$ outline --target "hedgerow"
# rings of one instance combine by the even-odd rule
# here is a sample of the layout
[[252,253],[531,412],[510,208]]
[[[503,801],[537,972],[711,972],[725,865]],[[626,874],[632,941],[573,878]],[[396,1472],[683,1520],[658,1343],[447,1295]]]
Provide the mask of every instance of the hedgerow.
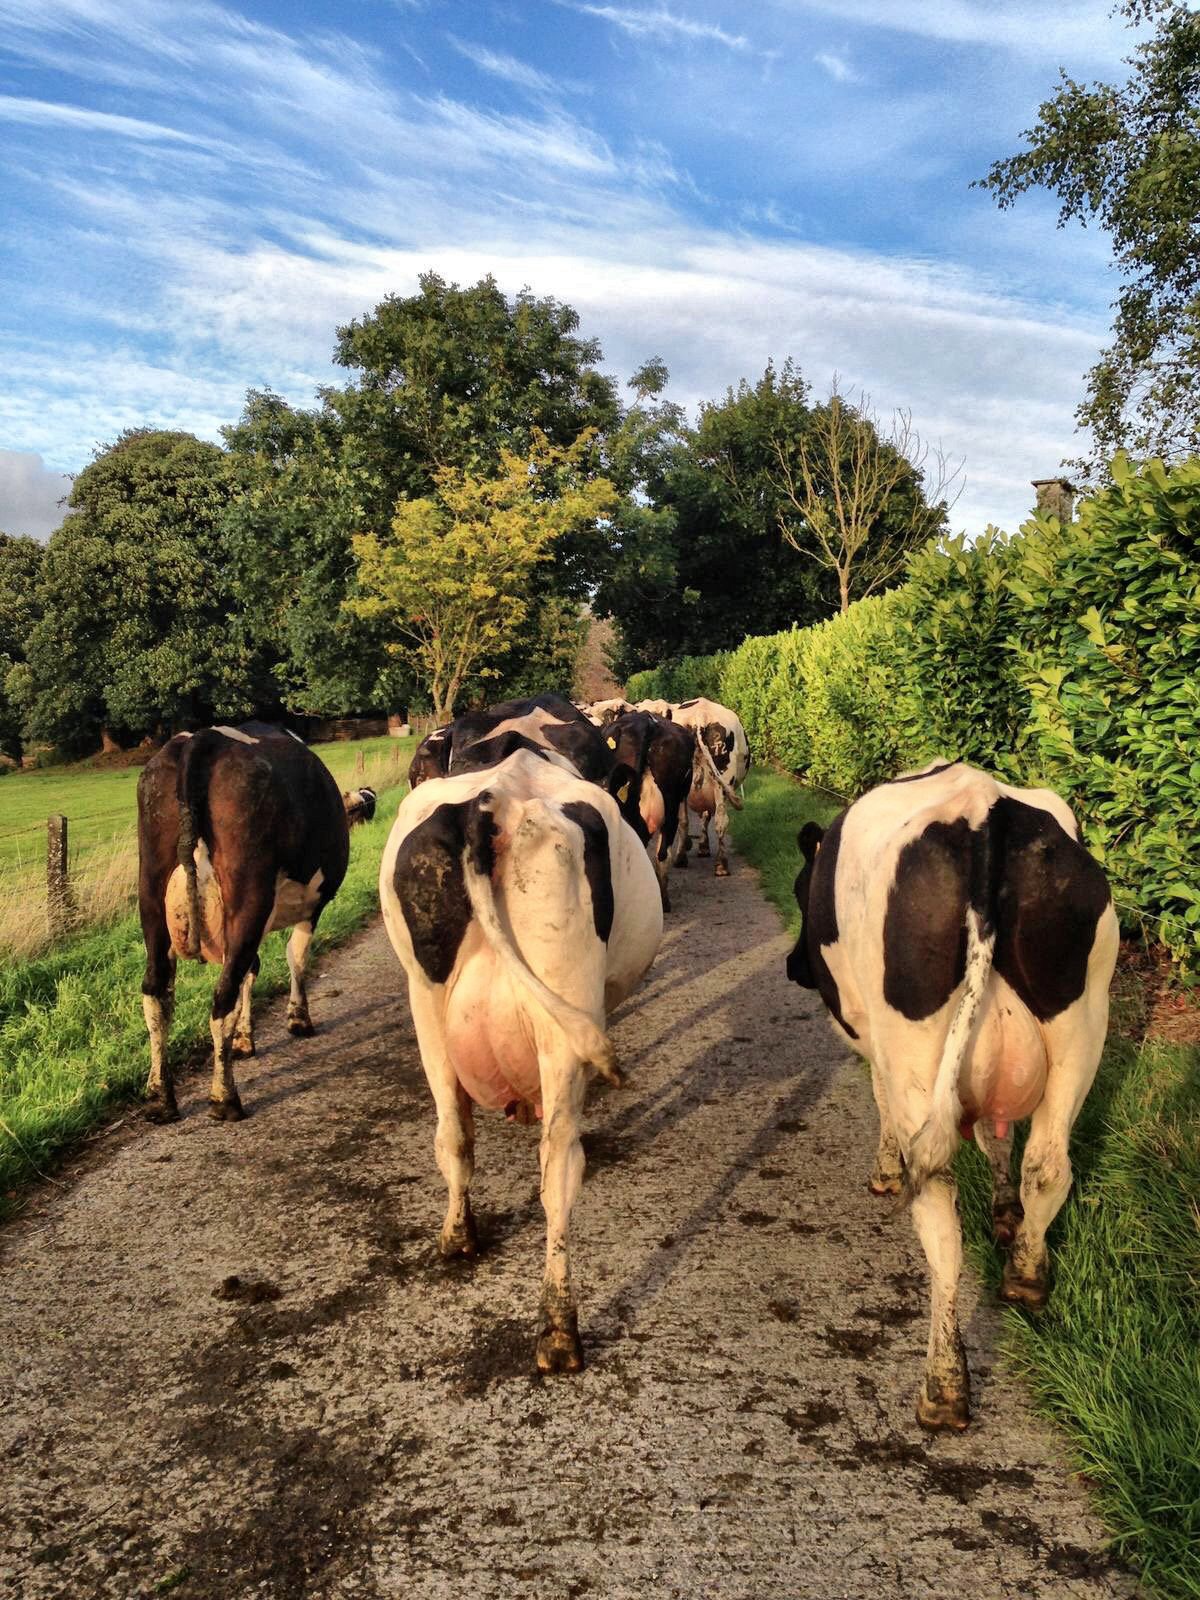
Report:
[[740,712],[753,753],[850,799],[889,776],[940,756],[964,759],[1023,785],[1052,787],[1073,804],[1093,853],[1106,865],[1126,927],[1145,926],[1168,946],[1189,976],[1200,975],[1200,458],[1169,468],[1155,460],[1136,467],[1120,456],[1111,465],[1111,485],[1081,502],[1075,522],[1032,518],[1011,538],[992,529],[973,545],[963,536],[930,543],[912,558],[905,585],[813,627],[745,640],[737,650],[709,658],[688,658],[665,674],[649,674],[664,699],[704,692]]

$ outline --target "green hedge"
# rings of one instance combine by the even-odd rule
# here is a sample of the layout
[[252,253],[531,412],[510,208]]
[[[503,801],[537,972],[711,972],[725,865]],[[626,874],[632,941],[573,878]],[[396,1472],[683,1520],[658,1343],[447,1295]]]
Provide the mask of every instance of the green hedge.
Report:
[[1155,460],[1136,467],[1120,456],[1111,465],[1112,486],[1081,502],[1076,522],[1034,517],[1012,538],[992,530],[972,545],[964,536],[932,543],[913,556],[905,585],[811,628],[747,639],[738,650],[638,676],[636,697],[682,698],[701,691],[739,711],[756,759],[772,761],[849,799],[895,773],[941,756],[966,759],[1025,786],[1051,786],[1073,805],[1092,849],[1106,865],[1126,927],[1144,926],[1170,948],[1188,974],[1200,977],[1200,458],[1167,468]]
[[708,656],[685,656],[657,668],[632,674],[626,685],[625,696],[631,702],[659,699],[674,703],[702,696],[717,700],[721,671],[732,652],[719,652]]

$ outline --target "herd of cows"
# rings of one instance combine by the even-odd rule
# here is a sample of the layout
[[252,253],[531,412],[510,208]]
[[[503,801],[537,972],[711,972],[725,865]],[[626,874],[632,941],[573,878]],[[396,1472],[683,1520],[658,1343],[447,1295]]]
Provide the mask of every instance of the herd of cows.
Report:
[[[535,1362],[543,1373],[575,1372],[584,1364],[570,1268],[569,1218],[584,1175],[581,1124],[586,1086],[594,1073],[619,1082],[605,1021],[650,969],[661,940],[670,869],[687,865],[691,815],[700,819],[699,855],[715,833],[717,876],[726,875],[727,807],[739,807],[750,754],[737,714],[708,700],[577,706],[555,694],[469,712],[423,739],[381,861],[380,896],[386,929],[405,973],[421,1059],[436,1108],[435,1155],[449,1195],[438,1244],[445,1255],[474,1255],[477,1241],[470,1203],[476,1106],[541,1125],[540,1161],[547,1244]],[[960,763],[942,761],[871,790],[822,830],[810,822],[798,835],[802,864],[795,888],[803,923],[786,975],[821,994],[835,1031],[868,1061],[881,1129],[870,1189],[907,1195],[931,1276],[931,1326],[917,1419],[927,1429],[963,1429],[969,1421],[969,1377],[955,1309],[962,1250],[952,1159],[960,1138],[974,1137],[992,1165],[995,1236],[1009,1248],[1001,1296],[1036,1310],[1048,1294],[1047,1230],[1070,1190],[1069,1137],[1103,1050],[1119,932],[1104,874],[1082,846],[1071,810],[1051,791],[1015,789]],[[288,1029],[312,1033],[303,976],[312,932],[347,871],[350,823],[375,810],[371,790],[341,795],[327,769],[295,736],[265,723],[176,735],[146,766],[139,784],[139,906],[148,959],[142,997],[151,1046],[147,1114],[164,1121],[177,1114],[166,1048],[178,956],[221,964],[210,1017],[215,1060],[209,1108],[220,1121],[242,1117],[232,1058],[254,1053],[249,1001],[264,933],[290,926]],[[1012,1124],[1031,1118],[1018,1189],[1010,1178]]]

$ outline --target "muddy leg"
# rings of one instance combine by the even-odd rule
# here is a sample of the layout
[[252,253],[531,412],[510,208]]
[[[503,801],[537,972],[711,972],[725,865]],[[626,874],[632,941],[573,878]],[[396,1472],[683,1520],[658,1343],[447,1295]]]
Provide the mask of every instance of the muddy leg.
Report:
[[688,812],[686,800],[680,803],[675,833],[670,855],[670,865],[678,871],[687,868],[687,856],[690,845],[688,830]]
[[658,883],[661,901],[664,912],[670,912],[671,905],[667,882],[669,863],[665,853],[660,856],[660,847],[664,848],[661,833],[651,839],[649,847]]
[[536,1358],[538,1369],[546,1374],[579,1372],[584,1363],[570,1273],[569,1244],[569,1218],[582,1182],[585,1162],[579,1135],[586,1082],[578,1058],[563,1047],[558,1054],[543,1055],[541,1074],[544,1116],[540,1149],[541,1197],[547,1224],[546,1260]]
[[305,979],[308,955],[313,932],[312,923],[305,922],[295,925],[287,946],[287,954],[291,983],[288,1005],[288,1032],[297,1036],[310,1036],[315,1032],[309,1013]]
[[969,1381],[965,1354],[957,1322],[956,1299],[962,1263],[962,1247],[956,1187],[949,1174],[939,1173],[930,1178],[912,1202],[913,1221],[928,1261],[931,1280],[931,1320],[925,1377],[916,1407],[917,1421],[927,1430],[964,1430],[969,1424]]
[[709,829],[710,813],[704,812],[699,814],[700,828],[698,837],[697,856],[706,858],[711,855],[709,836]]
[[255,1056],[251,999],[253,986],[260,965],[257,955],[241,986],[231,1047],[233,1057],[247,1058]]
[[1017,1186],[1011,1178],[1012,1128],[1002,1139],[986,1131],[982,1122],[976,1122],[974,1131],[976,1143],[989,1163],[992,1179],[992,1211],[994,1238],[1004,1247],[1011,1246],[1023,1214]]
[[717,845],[714,875],[718,877],[729,876],[729,870],[726,845],[726,834],[728,826],[728,814],[724,790],[718,784],[716,798],[716,808],[714,818],[714,828]]
[[222,884],[223,903],[238,907],[232,916],[226,910],[223,937],[226,958],[213,997],[210,1022],[214,1051],[214,1066],[209,1108],[212,1118],[222,1121],[240,1121],[244,1115],[232,1068],[233,1040],[243,1000],[243,985],[257,963],[259,946],[273,903],[273,887],[252,881],[248,884],[233,886],[236,892],[227,894]]
[[170,953],[164,918],[160,941],[155,939],[153,951],[148,950],[147,968],[143,986],[143,1011],[149,1035],[151,1063],[147,1082],[144,1114],[148,1120],[165,1122],[177,1118],[178,1112],[171,1071],[167,1056],[168,1040],[174,1005],[176,969],[176,958]]
[[875,1163],[868,1182],[869,1191],[876,1196],[900,1194],[903,1183],[903,1164],[898,1141],[887,1102],[883,1082],[877,1067],[871,1063],[871,1082],[880,1122],[880,1130]]

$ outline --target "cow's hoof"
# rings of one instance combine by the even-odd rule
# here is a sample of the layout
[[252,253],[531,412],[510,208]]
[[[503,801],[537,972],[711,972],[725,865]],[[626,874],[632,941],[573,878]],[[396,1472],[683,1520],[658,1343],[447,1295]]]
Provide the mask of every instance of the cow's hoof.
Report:
[[916,1419],[921,1427],[929,1432],[964,1431],[969,1425],[969,1397],[965,1394],[950,1396],[944,1394],[936,1400],[929,1397],[927,1388],[923,1387],[919,1395],[916,1408]]
[[160,1125],[179,1120],[179,1113],[174,1097],[168,1099],[160,1094],[146,1099],[142,1109],[142,1116],[146,1121]]
[[894,1174],[883,1173],[876,1169],[869,1178],[867,1186],[869,1193],[876,1197],[895,1196],[901,1194],[903,1189],[903,1176],[899,1173]]
[[709,858],[711,855],[711,850],[705,842],[697,848],[697,856],[703,858]]
[[1011,1247],[1015,1239],[1018,1227],[1024,1216],[1023,1208],[1019,1201],[1014,1201],[993,1207],[992,1213],[994,1237],[997,1243],[1006,1248]]
[[999,1295],[1002,1300],[1010,1304],[1019,1305],[1032,1312],[1040,1312],[1046,1305],[1050,1286],[1046,1276],[1031,1280],[1020,1277],[1009,1262],[1005,1263]]
[[240,1099],[236,1096],[228,1100],[209,1100],[209,1114],[212,1119],[222,1122],[236,1122],[244,1119],[245,1115]]
[[245,1059],[253,1057],[256,1053],[253,1040],[248,1037],[235,1037],[231,1043],[231,1053],[233,1057]]
[[312,1037],[315,1032],[314,1026],[309,1018],[296,1016],[297,1017],[289,1017],[287,1025],[289,1034],[298,1037]]
[[677,871],[686,870],[688,866],[687,852],[685,851],[680,856],[678,860],[672,864],[673,870]]
[[473,1258],[478,1254],[478,1240],[473,1217],[468,1209],[465,1219],[456,1226],[448,1229],[444,1228],[440,1234],[438,1246],[440,1254],[446,1259]]
[[545,1374],[568,1374],[582,1371],[584,1364],[583,1352],[577,1329],[573,1326],[563,1328],[559,1327],[544,1330],[537,1341],[536,1361],[538,1372]]
[[714,876],[719,877],[726,877],[730,876],[730,870],[727,863],[722,859],[718,859],[714,868]]

